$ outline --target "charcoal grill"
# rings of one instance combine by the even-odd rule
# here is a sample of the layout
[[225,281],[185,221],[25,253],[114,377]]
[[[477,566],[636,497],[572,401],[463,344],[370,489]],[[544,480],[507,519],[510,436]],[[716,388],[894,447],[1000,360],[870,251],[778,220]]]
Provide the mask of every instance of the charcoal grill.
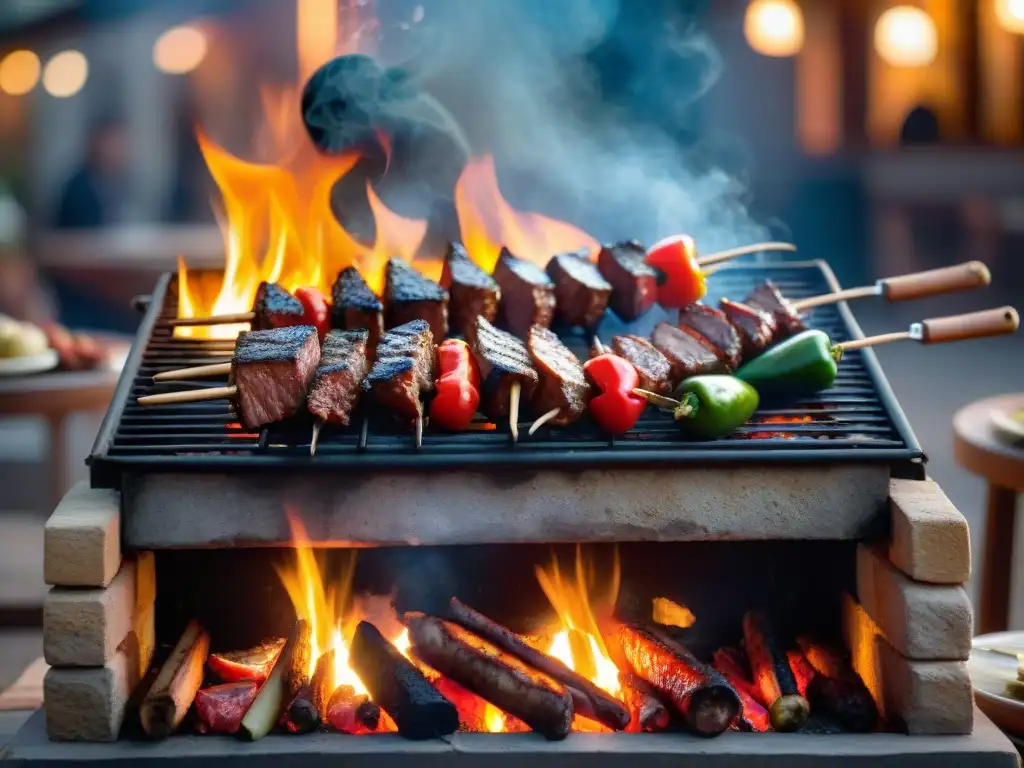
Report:
[[[771,486],[785,489],[782,509],[801,502],[813,509],[840,504],[844,493],[861,492],[883,504],[889,476],[923,478],[925,458],[870,348],[846,354],[834,387],[814,397],[780,405],[767,403],[748,424],[728,438],[703,443],[686,439],[668,414],[649,408],[632,433],[618,438],[606,438],[589,419],[565,428],[545,428],[512,444],[505,428],[454,434],[427,427],[419,450],[410,431],[381,415],[356,414],[349,429],[324,428],[315,458],[309,456],[311,421],[267,428],[256,434],[241,428],[226,401],[143,408],[134,401],[140,396],[198,385],[175,383],[154,384],[151,377],[159,371],[231,359],[233,341],[175,338],[167,321],[177,316],[177,279],[168,273],[159,279],[90,459],[92,485],[124,490],[129,538],[133,513],[145,506],[151,515],[193,515],[204,506],[250,509],[260,519],[271,514],[269,506],[318,506],[326,517],[346,508],[350,525],[326,527],[322,535],[340,544],[397,542],[373,525],[360,527],[358,510],[386,503],[421,509],[427,486],[437,495],[439,478],[458,487],[446,499],[464,512],[514,488],[521,502],[532,492],[538,514],[544,497],[562,512],[553,513],[557,519],[572,518],[571,506],[591,518],[599,507],[621,541],[631,515],[650,516],[653,502],[676,512],[687,485],[700,504],[720,504],[723,496],[741,497],[748,486],[735,475],[742,469],[748,482],[770,470]],[[789,299],[799,299],[840,289],[825,262],[725,267],[710,280],[708,300],[745,296],[756,283],[770,277]],[[838,342],[863,335],[846,305],[840,304],[814,309],[808,322]],[[646,335],[666,316],[659,309],[627,326],[609,314],[597,333],[604,340],[624,331]],[[582,540],[572,522],[560,534],[546,525],[543,540]],[[591,339],[570,332],[561,338],[583,358]],[[661,529],[661,534],[674,539],[707,535],[699,523],[696,530]],[[266,544],[289,537],[267,531],[253,535],[252,543]],[[219,532],[235,543],[244,543],[250,536],[241,530]],[[200,546],[207,534],[173,541],[176,546]],[[812,419],[805,423],[762,423],[774,417]],[[636,482],[654,483],[637,502]],[[762,487],[751,498],[769,498],[773,491]],[[859,518],[846,534],[857,535],[864,521]],[[433,543],[471,543],[483,530],[464,540]],[[691,483],[697,471],[703,473],[698,490]],[[152,547],[160,543],[148,538],[137,542]],[[223,381],[208,381],[197,386],[221,386]]]

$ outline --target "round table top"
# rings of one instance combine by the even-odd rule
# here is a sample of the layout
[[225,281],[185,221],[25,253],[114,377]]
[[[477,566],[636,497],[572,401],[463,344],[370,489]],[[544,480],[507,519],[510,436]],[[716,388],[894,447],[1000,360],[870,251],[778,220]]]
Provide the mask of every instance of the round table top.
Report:
[[991,422],[990,415],[993,410],[1016,410],[1024,407],[1024,393],[999,396],[976,402],[964,407],[955,414],[953,421],[955,439],[954,454],[958,463],[969,471],[986,479],[989,483],[1020,492],[1024,492],[1024,446],[1015,445],[999,437]]

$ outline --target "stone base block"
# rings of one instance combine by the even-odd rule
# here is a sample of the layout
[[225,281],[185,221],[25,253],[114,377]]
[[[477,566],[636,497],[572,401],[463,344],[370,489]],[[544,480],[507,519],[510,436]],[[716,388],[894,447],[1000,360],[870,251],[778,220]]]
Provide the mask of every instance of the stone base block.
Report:
[[50,740],[59,741],[109,742],[116,740],[124,718],[126,705],[132,690],[140,678],[138,672],[141,665],[137,653],[124,649],[103,667],[85,669],[51,668],[44,679],[44,708],[46,715],[46,730]]
[[92,587],[106,587],[118,571],[121,561],[120,522],[120,495],[115,491],[107,489],[91,489],[85,481],[74,486],[64,497],[44,527],[44,576],[46,583],[55,586]]
[[969,529],[966,519],[953,505],[934,481],[892,480],[890,486],[890,507],[892,519],[892,531],[889,552],[889,560],[904,573],[917,581],[941,584],[961,584],[969,580],[971,569],[971,554]]

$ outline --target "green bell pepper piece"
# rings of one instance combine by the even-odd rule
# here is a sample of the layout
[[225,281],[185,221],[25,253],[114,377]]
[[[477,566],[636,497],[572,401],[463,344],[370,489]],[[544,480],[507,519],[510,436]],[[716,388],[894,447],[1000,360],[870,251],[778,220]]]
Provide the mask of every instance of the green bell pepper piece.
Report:
[[756,388],[762,396],[799,396],[814,393],[831,387],[835,380],[843,348],[833,345],[827,334],[819,330],[806,330],[780,343],[738,369],[735,375]]
[[747,383],[729,375],[701,375],[684,380],[673,393],[679,402],[673,409],[674,416],[686,434],[699,439],[715,439],[727,435],[748,421],[757,409],[759,402],[758,392]]

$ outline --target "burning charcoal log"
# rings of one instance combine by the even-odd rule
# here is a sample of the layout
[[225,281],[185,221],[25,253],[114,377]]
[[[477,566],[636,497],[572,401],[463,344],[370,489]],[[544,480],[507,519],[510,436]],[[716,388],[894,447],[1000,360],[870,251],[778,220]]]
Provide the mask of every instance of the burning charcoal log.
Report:
[[545,327],[534,325],[529,332],[527,345],[532,363],[538,374],[540,385],[533,399],[534,408],[546,416],[539,419],[531,426],[531,434],[544,422],[549,422],[554,426],[566,426],[579,420],[585,412],[592,394],[591,386],[577,357],[561,341],[556,334]]
[[718,357],[715,351],[702,341],[682,330],[663,321],[655,328],[651,340],[653,344],[668,360],[671,366],[671,374],[673,381],[677,383],[694,376],[708,374],[729,373],[728,368]]
[[696,303],[680,311],[678,324],[681,329],[694,336],[714,350],[722,362],[731,370],[736,370],[743,360],[743,344],[739,333],[722,310]]
[[259,689],[259,683],[254,681],[245,681],[219,685],[197,691],[195,698],[195,706],[199,721],[196,727],[204,733],[233,734],[240,728],[242,720],[254,701]]
[[749,678],[745,669],[745,659],[738,649],[724,648],[714,652],[713,665],[734,689],[740,698],[742,706],[739,724],[741,730],[764,732],[771,730],[771,725],[769,713],[756,699],[753,683]]
[[612,339],[612,352],[632,364],[639,376],[639,388],[666,396],[671,393],[673,386],[671,378],[671,366],[666,356],[644,338],[633,335],[617,336]]
[[209,649],[210,637],[199,622],[190,622],[165,663],[142,703],[140,711],[141,724],[146,734],[153,738],[166,738],[179,726],[190,708],[203,679],[203,670]]
[[824,646],[800,638],[799,642],[803,651],[802,655],[815,673],[807,687],[807,695],[814,713],[819,712],[835,719],[848,730],[854,732],[869,732],[877,725],[878,713],[876,704],[868,689],[846,660],[843,655]]
[[254,318],[252,325],[252,330],[265,330],[306,324],[302,303],[297,298],[276,283],[262,282],[258,287],[253,306]]
[[419,670],[382,636],[373,624],[363,621],[357,626],[351,647],[350,660],[354,670],[369,691],[373,700],[395,721],[400,734],[409,739],[426,739],[453,733],[459,726],[458,713],[454,705],[440,694]]
[[655,597],[652,602],[652,619],[655,623],[667,626],[672,626],[685,629],[693,625],[695,617],[688,608],[665,597]]
[[329,725],[340,732],[354,735],[373,732],[377,730],[381,716],[380,707],[365,694],[358,694],[352,686],[342,685],[337,688],[331,696],[326,708],[326,720]]
[[627,661],[637,676],[649,683],[671,703],[683,716],[690,730],[697,735],[714,736],[723,732],[735,721],[740,712],[741,702],[736,692],[717,671],[697,660],[689,650],[655,629],[619,623],[610,629],[609,640]]
[[449,616],[453,621],[527,664],[567,686],[572,697],[575,713],[592,719],[614,730],[622,730],[629,724],[630,714],[622,703],[556,659],[528,645],[518,634],[469,607],[456,598],[451,598],[449,605]]
[[208,669],[225,683],[231,683],[247,681],[264,682],[273,666],[285,643],[285,637],[265,641],[253,649],[210,655],[207,661]]
[[573,715],[572,697],[563,685],[460,626],[444,620],[412,612],[403,618],[409,630],[413,654],[424,663],[522,721],[547,738],[554,740],[565,738],[570,731]]
[[497,316],[501,297],[501,291],[496,281],[492,277],[473,262],[463,245],[454,242],[449,244],[441,278],[440,285],[449,292],[450,327],[457,333],[468,335],[478,316],[483,318],[493,323]]
[[620,680],[625,696],[626,704],[630,712],[630,721],[627,731],[632,732],[657,732],[664,731],[668,726],[671,720],[669,711],[653,687],[644,680],[632,673],[620,673]]
[[555,284],[555,316],[566,325],[592,329],[598,325],[609,302],[612,286],[604,279],[596,266],[584,254],[570,253],[555,255],[548,264],[546,272]]
[[368,331],[367,349],[368,355],[372,357],[383,330],[383,304],[371,290],[355,267],[348,267],[340,272],[332,288],[332,324],[335,329],[355,330],[364,329]]
[[602,276],[612,287],[610,302],[611,309],[621,318],[628,322],[634,320],[644,314],[652,308],[657,298],[657,273],[644,262],[646,254],[643,246],[638,241],[627,241],[605,246],[601,250],[598,257],[598,268]]
[[816,675],[815,670],[806,659],[801,651],[794,649],[788,649],[786,652],[787,659],[797,685],[797,689],[801,696],[807,697],[807,688]]
[[722,299],[720,303],[720,307],[736,330],[742,344],[743,360],[748,361],[760,355],[773,341],[775,334],[776,326],[772,315],[749,305]]
[[808,701],[800,695],[794,675],[780,641],[766,616],[760,612],[750,611],[743,617],[743,635],[757,699],[768,708],[773,728],[779,731],[797,731],[806,721],[811,709]]
[[775,340],[779,341],[806,330],[806,326],[796,310],[775,285],[770,280],[766,280],[751,291],[744,300],[744,303],[757,308],[771,315],[775,324]]
[[533,263],[513,256],[507,249],[502,249],[493,276],[500,288],[502,299],[499,310],[499,324],[515,336],[525,339],[531,327],[535,325],[549,327],[552,321],[556,302],[554,284],[545,272]]
[[[254,701],[242,720],[240,732],[248,740],[257,740],[265,736],[278,722],[283,710],[292,700],[308,674],[308,667],[311,650],[310,641],[310,626],[308,622],[301,620],[296,622],[291,635],[278,656],[273,668]],[[305,666],[301,666],[302,657],[305,657]]]
[[428,323],[434,338],[440,341],[447,336],[449,324],[448,319],[448,292],[435,282],[420,273],[411,264],[401,259],[393,258],[388,261],[386,272],[385,300],[387,305],[386,322],[388,328],[393,328],[417,319],[422,319]]
[[296,734],[312,732],[317,729],[326,715],[329,691],[335,655],[334,650],[330,650],[318,659],[314,674],[292,699],[283,718],[284,727],[288,732]]

